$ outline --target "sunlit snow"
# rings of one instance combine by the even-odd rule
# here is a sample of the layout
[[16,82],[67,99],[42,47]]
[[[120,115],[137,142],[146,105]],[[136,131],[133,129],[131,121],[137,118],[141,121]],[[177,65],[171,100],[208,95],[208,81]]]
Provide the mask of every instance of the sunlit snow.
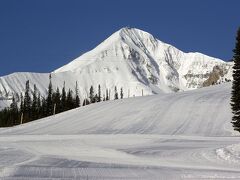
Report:
[[86,106],[33,122],[10,128],[0,128],[0,174],[2,179],[73,179],[209,179],[218,178],[223,179],[240,178],[240,155],[239,135],[233,131],[231,124],[230,95],[231,84],[225,84],[191,91],[168,94],[161,93],[158,95],[103,102]]

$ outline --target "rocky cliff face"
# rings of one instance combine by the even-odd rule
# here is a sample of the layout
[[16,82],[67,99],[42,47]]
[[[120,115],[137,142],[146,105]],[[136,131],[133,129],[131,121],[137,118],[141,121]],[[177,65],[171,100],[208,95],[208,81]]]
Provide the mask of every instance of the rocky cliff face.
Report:
[[184,76],[187,82],[186,84],[188,88],[199,88],[208,86],[222,83],[231,81],[232,79],[232,65],[230,64],[220,64],[213,66],[212,70],[208,71],[204,73],[199,74],[195,74],[190,71],[185,75]]
[[228,68],[229,68],[231,67],[226,68],[226,66],[220,66],[216,65],[215,67],[214,65],[212,72],[211,72],[206,76],[207,78],[203,83],[203,87],[209,86],[212,85],[219,84],[224,82],[228,82],[232,80],[231,79],[226,77],[225,77],[228,72]]

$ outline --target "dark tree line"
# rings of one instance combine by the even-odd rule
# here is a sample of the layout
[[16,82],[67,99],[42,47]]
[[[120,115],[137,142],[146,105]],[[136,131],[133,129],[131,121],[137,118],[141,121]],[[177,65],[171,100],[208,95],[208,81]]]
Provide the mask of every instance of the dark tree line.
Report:
[[233,59],[234,63],[233,70],[233,77],[232,90],[231,105],[233,114],[232,121],[233,126],[236,131],[240,132],[240,28],[239,28],[237,33],[235,49],[232,51],[234,52]]
[[[36,86],[33,87],[33,91],[31,91],[29,81],[26,82],[25,93],[20,95],[20,97],[17,95],[13,95],[12,102],[9,108],[6,108],[0,111],[0,127],[7,127],[29,122],[32,121],[49,116],[82,106],[81,103],[80,99],[77,81],[73,92],[70,88],[66,91],[65,85],[65,81],[61,90],[57,87],[55,91],[53,90],[52,83],[52,79],[50,74],[49,79],[49,84],[46,97],[42,97]],[[107,88],[105,93],[101,93],[101,87],[99,84],[96,93],[95,92],[93,86],[90,87],[89,92],[89,96],[83,100],[82,107],[83,106],[93,103],[110,100],[110,90]],[[114,99],[118,99],[118,93],[117,88],[115,85]],[[123,90],[121,87],[120,94],[120,98],[123,98]]]

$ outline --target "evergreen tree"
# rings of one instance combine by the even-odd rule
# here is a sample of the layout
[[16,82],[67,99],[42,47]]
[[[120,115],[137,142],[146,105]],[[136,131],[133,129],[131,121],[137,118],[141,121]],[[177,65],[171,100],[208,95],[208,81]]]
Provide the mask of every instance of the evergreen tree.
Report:
[[20,113],[23,113],[24,109],[24,102],[22,92],[20,95]]
[[84,99],[83,102],[82,106],[85,106],[86,104],[86,99]]
[[18,110],[18,106],[14,95],[13,94],[12,102],[10,106],[10,112],[9,110],[10,116],[10,125],[12,126],[17,124],[18,117],[19,115]]
[[9,114],[10,116],[9,109],[8,108],[4,108],[0,113],[0,119],[1,127],[6,127],[10,126],[9,121],[9,117],[10,119]]
[[97,102],[101,102],[102,99],[101,94],[101,87],[99,83],[98,88],[98,95]]
[[234,63],[233,70],[233,77],[232,90],[231,105],[233,114],[232,121],[232,122],[234,129],[235,130],[240,132],[240,29],[239,27],[237,34],[236,41],[236,45],[234,50],[232,51],[234,52],[233,59]]
[[95,94],[94,98],[94,102],[100,102],[98,101],[99,99],[99,98],[98,94]]
[[94,90],[92,85],[90,88],[89,99],[90,99],[90,103],[95,103]]
[[118,99],[118,95],[117,88],[115,85],[115,92],[114,99],[117,100]]
[[44,98],[42,98],[41,107],[40,111],[41,115],[41,118],[46,117],[48,116],[47,103],[46,99]]
[[74,102],[72,94],[72,90],[69,89],[68,91],[66,103],[68,103],[66,105],[66,109],[69,110],[74,108]]
[[109,99],[108,89],[106,89],[106,101],[110,100]]
[[26,82],[25,93],[23,107],[24,122],[29,122],[31,117],[31,102],[30,89],[29,80]]
[[66,94],[65,85],[65,81],[62,89],[61,101],[60,112],[62,112],[66,110]]
[[123,98],[123,88],[121,88],[120,92],[120,96],[122,100]]
[[46,106],[47,110],[47,115],[49,116],[53,114],[53,101],[52,97],[53,99],[52,95],[53,97],[53,92],[51,78],[51,73],[49,76],[49,84],[48,88],[47,103],[46,101],[47,105],[46,103],[47,108]]
[[84,106],[90,104],[89,100],[86,98],[85,100],[84,98],[83,105]]
[[38,118],[38,109],[37,104],[38,106],[37,101],[37,88],[35,84],[34,85],[33,97],[31,111],[32,111],[31,116],[32,114],[31,120],[34,120]]
[[56,109],[56,113],[59,113],[60,112],[61,102],[61,94],[59,89],[57,86],[56,94],[55,95],[55,99]]
[[79,95],[78,84],[76,80],[75,94],[75,108],[80,107],[80,100]]
[[80,100],[79,95],[76,95],[75,102],[75,108],[76,108],[80,107],[81,103]]
[[37,119],[41,118],[42,114],[41,113],[41,97],[40,92],[38,92],[37,105]]
[[55,93],[53,93],[53,105],[55,108],[55,114],[56,114],[60,112],[61,100],[61,96],[58,86]]
[[23,117],[24,107],[24,102],[22,93],[20,93],[20,102],[19,115],[19,120],[18,124],[21,124],[21,121]]

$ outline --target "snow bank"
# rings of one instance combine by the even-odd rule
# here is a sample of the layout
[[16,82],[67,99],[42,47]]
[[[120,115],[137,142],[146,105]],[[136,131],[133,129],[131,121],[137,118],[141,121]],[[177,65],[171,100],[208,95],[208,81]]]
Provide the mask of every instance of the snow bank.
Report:
[[222,148],[216,150],[216,153],[219,158],[224,160],[228,162],[229,163],[240,164],[240,144],[235,144]]

